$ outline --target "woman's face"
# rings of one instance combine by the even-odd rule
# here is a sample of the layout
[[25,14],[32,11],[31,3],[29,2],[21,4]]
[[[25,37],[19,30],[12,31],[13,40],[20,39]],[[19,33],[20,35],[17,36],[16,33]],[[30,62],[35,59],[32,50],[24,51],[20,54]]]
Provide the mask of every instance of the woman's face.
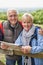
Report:
[[32,26],[33,22],[32,24],[32,19],[30,17],[26,17],[22,19],[22,23],[23,27],[26,31],[29,31]]

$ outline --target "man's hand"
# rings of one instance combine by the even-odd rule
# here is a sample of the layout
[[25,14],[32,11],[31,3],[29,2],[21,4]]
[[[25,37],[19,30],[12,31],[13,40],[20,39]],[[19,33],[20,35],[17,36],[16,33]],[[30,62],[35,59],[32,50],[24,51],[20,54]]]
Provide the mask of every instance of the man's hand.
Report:
[[26,54],[29,53],[30,53],[31,50],[31,46],[22,46],[21,51]]
[[43,35],[43,29],[39,29],[39,34],[42,35]]
[[1,44],[1,48],[6,50],[10,47],[9,46],[3,43]]

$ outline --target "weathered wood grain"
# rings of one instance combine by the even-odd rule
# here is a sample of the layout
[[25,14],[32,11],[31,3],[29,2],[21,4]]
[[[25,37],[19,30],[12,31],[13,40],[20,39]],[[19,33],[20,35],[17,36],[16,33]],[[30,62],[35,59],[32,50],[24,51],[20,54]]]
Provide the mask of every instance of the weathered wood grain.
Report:
[[16,55],[23,55],[31,57],[42,58],[43,58],[43,52],[41,53],[33,54],[27,53],[29,54],[24,54],[21,50],[21,46],[17,46],[13,44],[5,42],[0,41],[2,42],[0,43],[3,43],[9,46],[10,47],[6,50],[0,48],[0,53],[11,55],[15,54]]

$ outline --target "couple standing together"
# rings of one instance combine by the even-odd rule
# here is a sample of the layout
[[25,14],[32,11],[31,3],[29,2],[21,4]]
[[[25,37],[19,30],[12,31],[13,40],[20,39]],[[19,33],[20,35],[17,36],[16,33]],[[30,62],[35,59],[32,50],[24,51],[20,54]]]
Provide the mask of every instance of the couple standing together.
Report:
[[[24,53],[32,53],[33,54],[43,52],[43,30],[39,27],[34,26],[33,21],[33,16],[31,14],[27,13],[25,13],[22,17],[22,24],[19,20],[18,22],[18,14],[16,10],[12,9],[11,9],[7,11],[7,18],[8,20],[3,23],[3,34],[5,35],[1,35],[2,39],[0,39],[6,42],[13,43],[14,44],[15,43],[17,45],[23,45],[21,51]],[[23,56],[11,55],[13,56],[7,55],[6,56],[6,65],[15,65],[17,59],[17,61],[18,65],[24,65],[24,63],[25,57]],[[27,61],[28,65],[43,65],[43,59],[39,58],[29,58],[31,57],[28,58],[27,56],[28,62]],[[8,47],[8,46],[3,44],[1,47],[3,49],[7,49]],[[0,23],[0,25],[1,25],[1,24]],[[3,36],[3,37],[2,38],[2,36]]]

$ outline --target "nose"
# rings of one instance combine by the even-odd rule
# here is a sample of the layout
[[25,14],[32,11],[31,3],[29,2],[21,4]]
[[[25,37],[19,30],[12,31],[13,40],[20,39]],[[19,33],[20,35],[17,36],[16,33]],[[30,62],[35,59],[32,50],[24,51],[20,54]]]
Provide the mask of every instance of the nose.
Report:
[[28,23],[26,23],[26,26],[28,26]]
[[12,19],[16,18],[14,17],[16,16],[12,16]]

